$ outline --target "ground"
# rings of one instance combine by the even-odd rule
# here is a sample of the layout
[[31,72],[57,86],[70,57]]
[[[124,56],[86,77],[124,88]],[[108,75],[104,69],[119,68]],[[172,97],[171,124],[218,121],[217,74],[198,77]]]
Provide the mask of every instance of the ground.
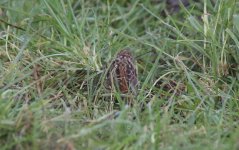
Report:
[[[75,0],[0,0],[0,141],[1,149],[65,149],[69,150],[78,149],[174,149],[239,149],[239,81],[239,3],[235,0],[203,0],[199,1],[185,0],[181,3],[170,0],[151,0],[147,1],[139,0],[122,1],[110,0],[97,0],[93,1]],[[119,91],[106,89],[104,83],[107,70],[118,52],[125,48],[129,48],[136,61],[139,84],[137,94],[129,96],[134,103],[130,106],[126,105],[125,99]]]

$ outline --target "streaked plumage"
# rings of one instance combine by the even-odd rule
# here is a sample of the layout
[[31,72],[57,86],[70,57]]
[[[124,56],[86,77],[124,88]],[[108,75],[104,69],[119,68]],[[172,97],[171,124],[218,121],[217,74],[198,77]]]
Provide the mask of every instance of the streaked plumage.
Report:
[[129,51],[130,50],[126,49],[119,52],[116,57],[112,62],[107,73],[107,78],[106,76],[107,83],[107,87],[111,89],[112,89],[113,85],[116,89],[119,89],[121,93],[126,93],[131,92],[136,93],[138,81],[137,76],[136,70],[135,61],[132,55]]

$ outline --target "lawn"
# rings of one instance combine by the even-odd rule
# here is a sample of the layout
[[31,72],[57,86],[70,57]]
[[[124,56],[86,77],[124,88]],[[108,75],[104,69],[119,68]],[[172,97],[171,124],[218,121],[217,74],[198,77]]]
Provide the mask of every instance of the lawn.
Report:
[[[226,150],[239,149],[239,51],[239,2],[235,0],[184,0],[180,3],[175,4],[173,0],[111,0],[0,0],[0,150],[62,149],[66,150],[95,149],[99,150],[108,149],[146,149],[178,150],[207,149]],[[137,94],[123,94],[118,90],[110,90],[105,87],[105,81],[110,64],[120,50],[129,48],[135,60],[139,84],[137,88]],[[129,96],[134,103],[131,105],[127,105],[124,96]]]

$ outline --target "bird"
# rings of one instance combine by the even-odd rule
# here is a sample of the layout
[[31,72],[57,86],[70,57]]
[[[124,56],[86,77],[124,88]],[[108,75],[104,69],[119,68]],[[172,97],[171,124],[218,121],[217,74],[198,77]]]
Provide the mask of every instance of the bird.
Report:
[[132,54],[128,48],[127,48],[118,52],[116,56],[112,61],[107,72],[106,77],[106,82],[107,88],[113,90],[113,89],[117,89],[119,92],[123,94],[130,93],[136,94],[137,93],[138,83],[138,78],[136,68],[136,62]]

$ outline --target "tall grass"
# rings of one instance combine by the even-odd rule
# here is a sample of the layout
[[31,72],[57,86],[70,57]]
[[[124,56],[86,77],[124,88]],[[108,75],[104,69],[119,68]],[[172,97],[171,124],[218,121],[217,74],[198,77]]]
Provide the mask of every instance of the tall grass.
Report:
[[[102,1],[62,0],[43,1],[35,0],[30,1],[24,0],[2,0],[0,4],[0,127],[0,139],[1,149],[123,149],[238,149],[239,130],[237,129],[239,105],[238,101],[239,95],[238,71],[239,55],[239,26],[238,7],[239,3],[235,0],[206,0],[198,2],[190,1],[190,5],[186,7],[180,4],[180,10],[174,13],[167,11],[168,4],[164,1],[116,1],[106,0]],[[119,93],[112,93],[104,87],[105,74],[110,62],[115,56],[118,51],[126,47],[130,48],[137,61],[137,67],[140,84],[137,96],[133,98],[135,104],[131,107],[126,107]]]

